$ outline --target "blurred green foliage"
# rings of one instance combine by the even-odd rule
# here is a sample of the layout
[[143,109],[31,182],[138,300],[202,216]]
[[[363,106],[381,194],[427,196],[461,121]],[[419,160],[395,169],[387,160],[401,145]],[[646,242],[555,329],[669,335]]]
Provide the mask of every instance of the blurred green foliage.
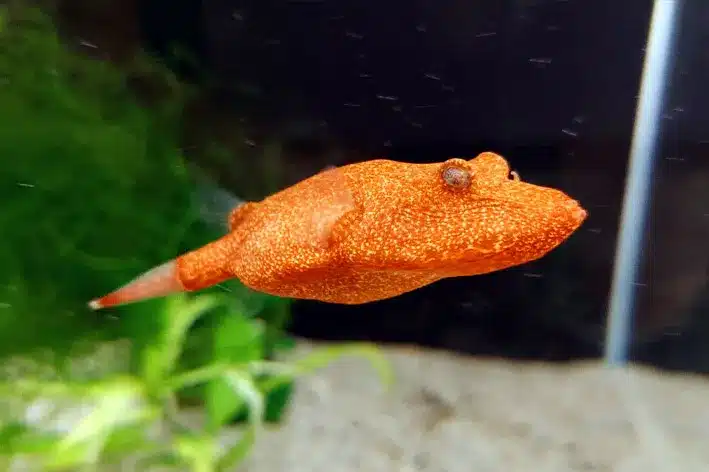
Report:
[[[203,244],[211,235],[189,231],[195,220],[190,208],[190,182],[175,144],[179,123],[179,91],[172,102],[149,113],[135,100],[125,78],[108,63],[87,59],[66,49],[53,30],[51,22],[37,10],[15,7],[4,12],[3,29],[0,35],[0,196],[3,203],[0,219],[3,241],[0,247],[0,303],[0,355],[43,346],[66,348],[80,340],[124,334],[125,323],[86,310],[86,300],[125,282],[126,278],[164,259],[174,257],[182,243]],[[159,302],[118,311],[118,320],[150,315]]]
[[[62,349],[91,338],[115,338],[149,328],[146,319],[164,303],[163,299],[114,310],[111,314],[89,312],[85,301],[112,289],[146,269],[183,251],[203,244],[218,236],[218,232],[200,224],[192,207],[191,184],[178,144],[184,91],[167,73],[160,71],[171,96],[147,110],[136,101],[127,78],[105,62],[88,59],[67,49],[59,40],[49,19],[34,9],[14,7],[4,12],[0,37],[0,200],[3,204],[0,213],[3,243],[0,247],[0,355],[30,350],[38,346]],[[238,285],[236,296],[253,296]],[[263,304],[265,297],[255,303]]]
[[[15,2],[0,14],[0,226],[2,233],[0,259],[0,358],[51,350],[57,366],[102,342],[126,338],[132,342],[131,358],[134,369],[145,350],[150,348],[163,327],[168,299],[153,300],[108,311],[92,312],[85,305],[89,299],[110,291],[150,267],[216,238],[220,232],[199,222],[193,200],[191,180],[178,145],[182,109],[189,92],[162,68],[143,59],[134,69],[160,84],[164,96],[148,109],[137,100],[129,80],[136,76],[118,71],[112,64],[86,57],[71,50],[61,42],[48,16]],[[224,342],[238,330],[247,328],[256,316],[267,322],[264,337],[259,339],[258,358],[269,358],[283,337],[282,328],[288,317],[288,301],[249,291],[235,281],[207,292],[229,291],[232,306],[225,308],[218,322],[196,327],[189,338],[190,362],[203,362],[216,356],[241,356],[239,348],[227,349]],[[275,412],[280,412],[288,399],[288,385],[276,393]],[[211,348],[215,340],[220,348]]]
[[[214,347],[218,350],[227,347],[235,357],[228,359],[222,355],[192,369],[183,369],[180,363],[190,328],[201,319],[213,317],[219,308],[230,305],[227,297],[213,294],[190,297],[183,295],[170,298],[160,316],[161,328],[154,342],[143,351],[136,373],[83,382],[63,382],[59,379],[20,378],[0,383],[0,467],[4,470],[106,470],[107,466],[127,467],[131,470],[148,470],[157,465],[204,472],[232,470],[246,458],[262,429],[267,407],[266,397],[275,390],[343,355],[358,355],[369,359],[387,384],[392,379],[388,366],[373,347],[359,345],[322,348],[289,363],[262,360],[258,346],[264,332],[258,323],[248,322],[237,312],[223,328]],[[191,419],[176,408],[176,397],[185,387],[206,386],[208,393],[203,422]],[[232,415],[240,412],[246,415],[246,424],[234,432],[225,429]]]

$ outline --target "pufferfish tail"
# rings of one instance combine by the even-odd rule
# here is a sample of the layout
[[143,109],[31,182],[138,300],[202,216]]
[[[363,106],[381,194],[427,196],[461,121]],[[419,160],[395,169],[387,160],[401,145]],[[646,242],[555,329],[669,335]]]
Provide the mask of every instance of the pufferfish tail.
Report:
[[155,267],[145,272],[123,286],[104,296],[90,301],[88,305],[92,310],[96,310],[109,307],[126,304],[149,299],[166,296],[172,294],[185,291],[185,287],[180,280],[176,263],[174,259]]

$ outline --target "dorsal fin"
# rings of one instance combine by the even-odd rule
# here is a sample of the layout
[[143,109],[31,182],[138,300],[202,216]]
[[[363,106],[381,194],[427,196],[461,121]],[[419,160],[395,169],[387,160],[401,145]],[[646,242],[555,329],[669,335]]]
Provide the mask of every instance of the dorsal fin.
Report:
[[193,192],[193,203],[198,210],[200,220],[209,225],[217,227],[225,232],[230,230],[229,223],[232,212],[238,207],[242,206],[246,202],[228,191],[221,188],[202,172],[196,170],[192,172],[195,177],[195,188]]
[[[230,222],[236,209],[243,206],[247,202],[227,190],[222,188],[202,171],[196,168],[192,168],[191,172],[194,176],[195,184],[195,188],[192,195],[193,203],[198,210],[200,220],[209,225],[217,227],[226,232],[231,231]],[[335,165],[328,165],[320,170],[317,174],[337,169]]]

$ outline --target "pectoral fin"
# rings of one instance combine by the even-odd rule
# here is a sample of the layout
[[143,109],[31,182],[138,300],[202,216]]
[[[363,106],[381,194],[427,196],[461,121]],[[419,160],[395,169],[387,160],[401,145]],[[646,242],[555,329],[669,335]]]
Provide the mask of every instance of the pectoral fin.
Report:
[[356,208],[354,196],[345,176],[339,168],[330,167],[317,174],[317,187],[320,195],[312,209],[311,221],[314,238],[312,242],[320,247],[330,247],[334,241],[332,232],[336,226],[345,216]]

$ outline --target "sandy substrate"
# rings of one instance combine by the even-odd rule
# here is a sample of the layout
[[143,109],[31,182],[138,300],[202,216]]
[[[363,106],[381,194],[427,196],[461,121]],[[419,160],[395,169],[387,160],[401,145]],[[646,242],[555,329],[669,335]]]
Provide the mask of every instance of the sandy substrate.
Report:
[[[345,359],[300,381],[290,416],[282,429],[269,431],[262,436],[250,461],[242,470],[253,472],[350,472],[354,471],[503,472],[619,471],[626,472],[709,471],[709,381],[697,377],[670,375],[646,369],[612,371],[591,363],[556,366],[473,359],[410,349],[386,349],[398,379],[392,390],[385,392],[369,364],[359,359]],[[310,349],[305,343],[299,352]]]

